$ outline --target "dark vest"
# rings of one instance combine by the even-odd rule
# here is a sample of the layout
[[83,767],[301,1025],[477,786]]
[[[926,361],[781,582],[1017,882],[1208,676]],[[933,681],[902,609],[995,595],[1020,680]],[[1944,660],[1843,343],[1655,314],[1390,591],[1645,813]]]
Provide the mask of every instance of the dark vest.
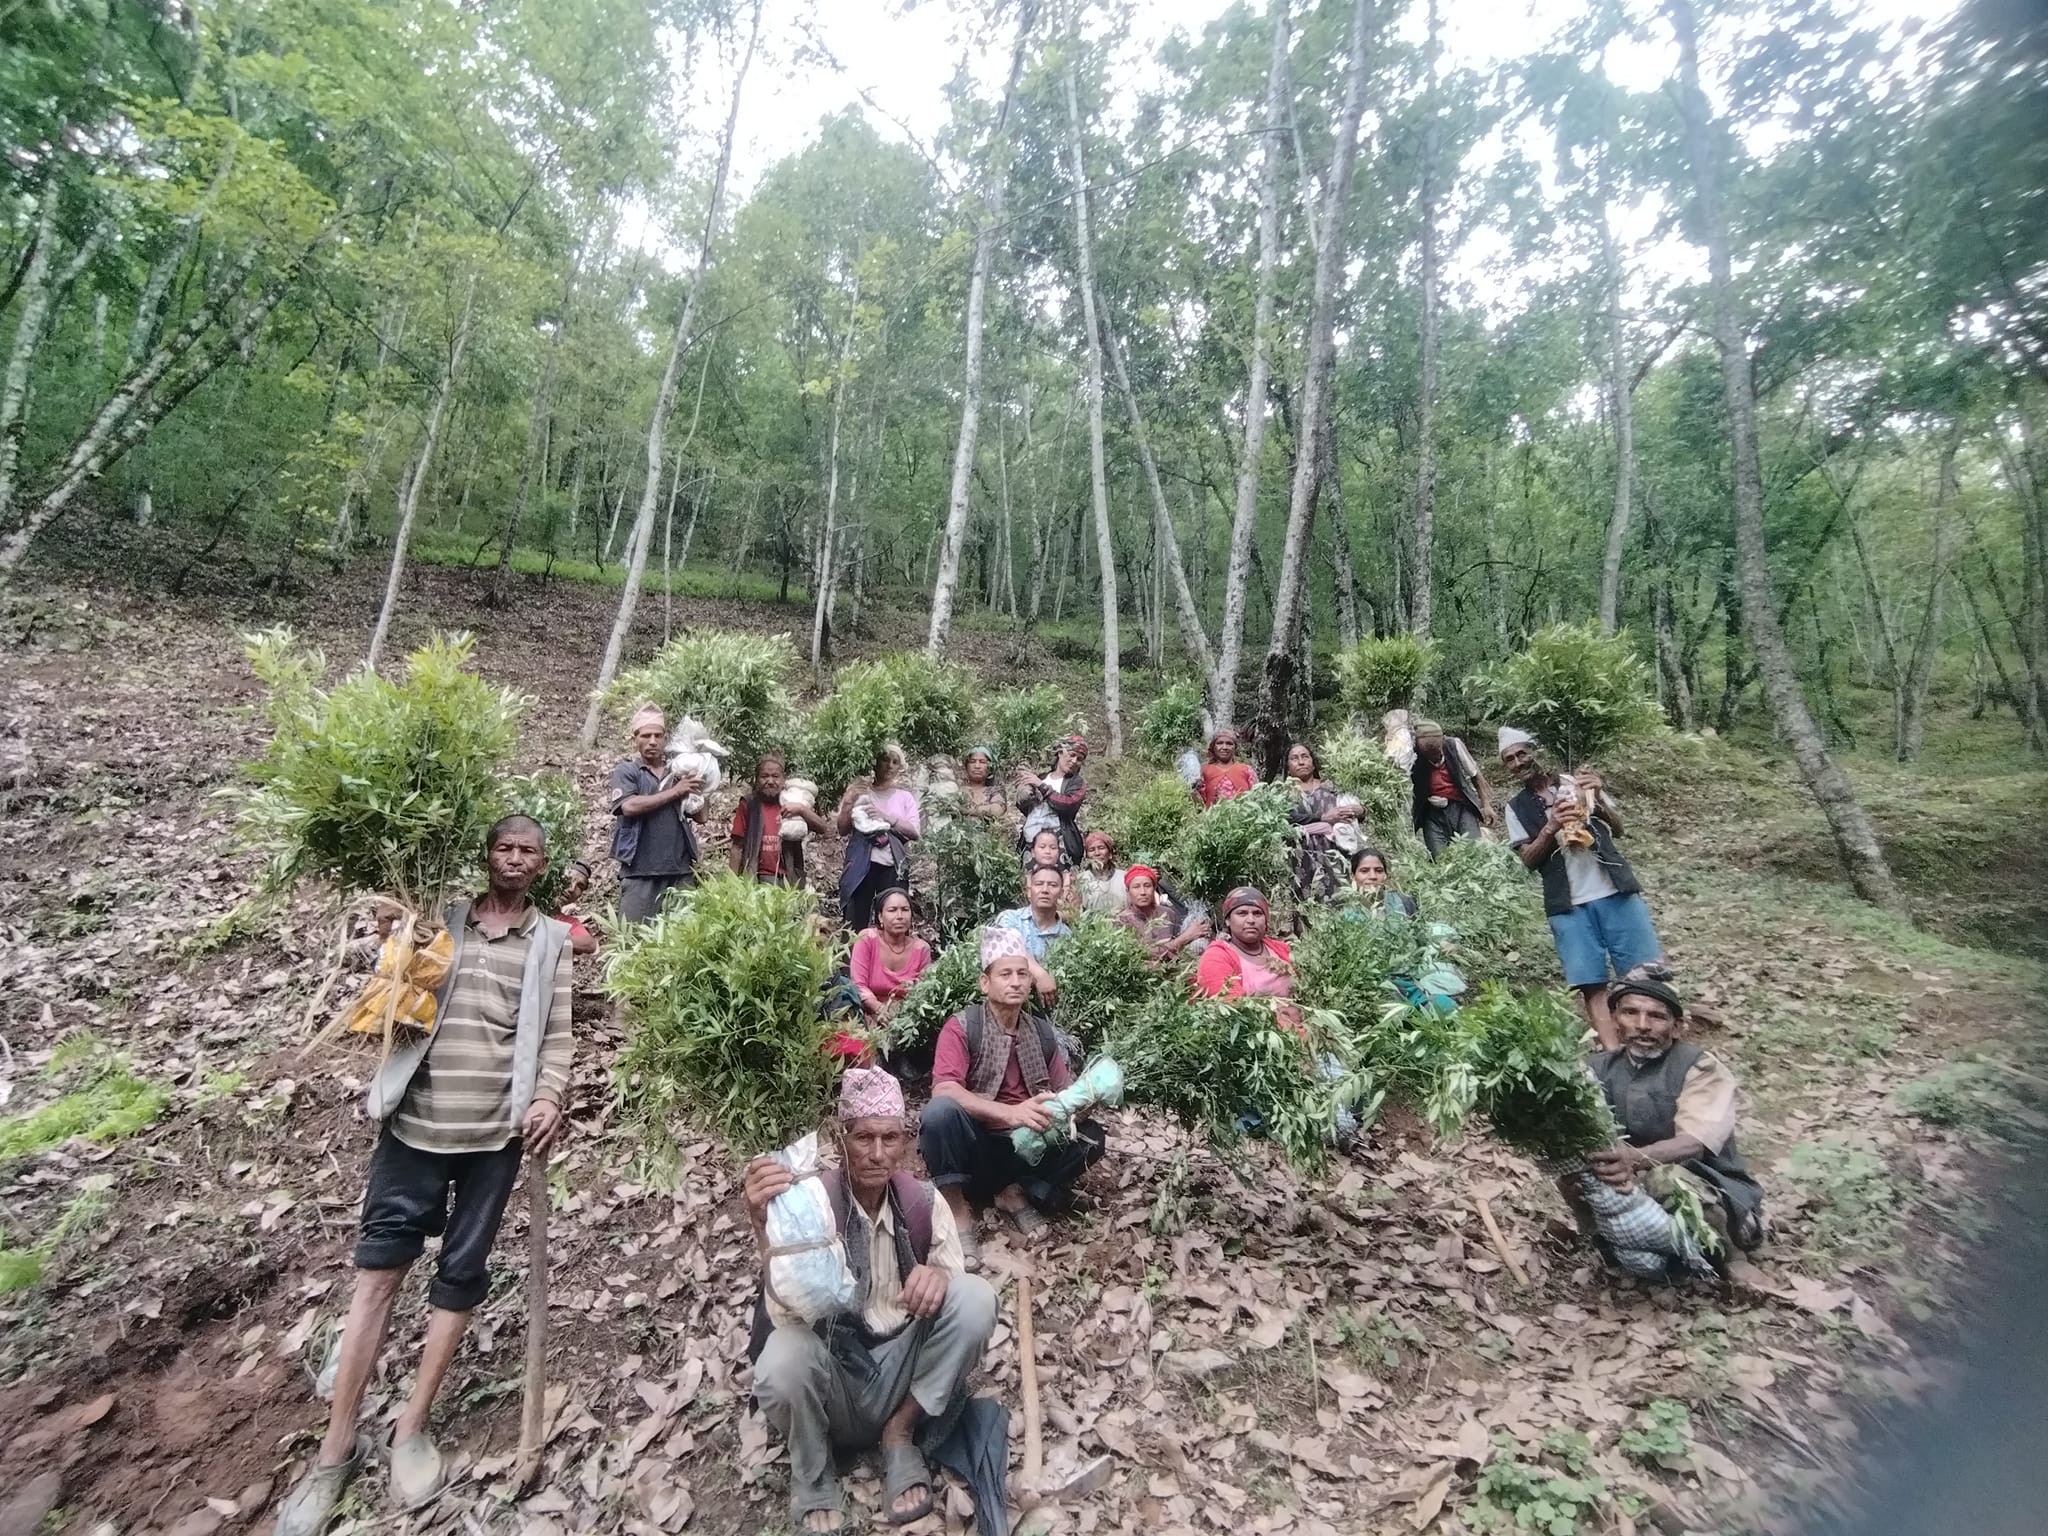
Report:
[[[1589,1064],[1630,1144],[1643,1147],[1676,1135],[1675,1115],[1684,1080],[1703,1053],[1698,1044],[1678,1043],[1653,1062],[1638,1064],[1624,1049],[1595,1053]],[[1732,1133],[1718,1152],[1708,1151],[1683,1165],[1715,1186],[1727,1202],[1731,1231],[1740,1233],[1747,1224],[1742,1218],[1759,1212],[1762,1204],[1761,1189],[1739,1155]]]
[[[958,1016],[969,1057],[967,1080],[972,1085],[981,1066],[984,1033],[987,1027],[987,1015],[984,1005],[977,1003],[963,1009]],[[1057,1033],[1050,1020],[1026,1007],[1020,1020],[1020,1028],[1027,1024],[1035,1027],[1039,1039],[1042,1057],[1048,1068],[1063,1051]],[[1049,1091],[1050,1085],[1034,1086],[1029,1082],[1027,1073],[1026,1091],[1030,1093]],[[995,1090],[1000,1091],[1000,1081]]]
[[[1626,858],[1616,849],[1614,837],[1604,818],[1596,816],[1587,822],[1594,839],[1593,851],[1605,869],[1618,894],[1638,894],[1641,888]],[[1569,915],[1573,910],[1569,875],[1562,845],[1556,843],[1540,868],[1546,916]],[[1549,810],[1540,796],[1525,786],[1510,802],[1510,808],[1522,828],[1533,838],[1548,819]]]
[[[1457,793],[1476,813],[1480,803],[1476,784],[1466,770],[1461,740],[1454,737],[1445,737],[1444,766],[1449,772]],[[1412,801],[1411,818],[1416,829],[1421,830],[1428,809],[1429,785],[1434,766],[1418,750],[1411,768]]]

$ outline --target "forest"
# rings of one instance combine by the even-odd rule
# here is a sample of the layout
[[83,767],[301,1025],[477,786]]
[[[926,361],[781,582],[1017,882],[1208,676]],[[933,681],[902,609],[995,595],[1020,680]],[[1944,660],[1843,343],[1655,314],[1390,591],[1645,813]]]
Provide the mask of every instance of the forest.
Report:
[[[0,383],[0,574],[129,542],[174,591],[211,582],[291,592],[356,559],[388,564],[387,598],[364,654],[378,660],[408,560],[475,566],[500,606],[536,579],[606,579],[626,595],[596,684],[617,672],[639,594],[716,581],[807,606],[814,669],[876,603],[926,608],[934,656],[958,624],[1056,633],[1101,659],[1107,746],[1121,749],[1125,658],[1203,679],[1211,718],[1251,722],[1272,754],[1360,638],[1405,634],[1434,645],[1441,709],[1459,711],[1461,681],[1557,620],[1628,630],[1678,727],[1762,722],[1792,753],[1863,893],[1893,900],[1882,852],[1831,750],[1873,734],[1903,761],[1920,751],[1930,693],[2003,717],[2031,751],[2048,746],[2043,444],[2048,258],[2048,34],[2024,0],[1969,0],[1951,13],[1877,22],[1830,3],[1584,5],[1497,66],[1460,65],[1434,1],[1242,5],[1134,60],[1114,5],[963,5],[944,133],[925,143],[882,112],[840,111],[735,191],[734,142],[768,7],[622,0],[470,7],[361,0],[256,0],[191,9],[144,0],[34,0],[0,12],[5,374]],[[1842,704],[1846,688],[1885,694],[1887,719]]]

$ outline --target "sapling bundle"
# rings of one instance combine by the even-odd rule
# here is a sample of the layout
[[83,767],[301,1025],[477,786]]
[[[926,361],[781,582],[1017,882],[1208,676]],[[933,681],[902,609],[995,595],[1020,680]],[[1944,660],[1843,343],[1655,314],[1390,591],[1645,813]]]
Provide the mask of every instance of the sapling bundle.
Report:
[[919,840],[918,852],[933,864],[934,921],[942,942],[964,941],[1001,911],[1018,903],[1021,889],[1019,861],[1008,840],[989,830],[980,819],[959,818]]
[[909,990],[880,1032],[879,1045],[890,1055],[925,1049],[934,1043],[947,1020],[981,999],[978,946],[971,932],[942,951]]
[[1530,731],[1569,768],[1631,736],[1655,728],[1660,720],[1650,673],[1627,633],[1602,634],[1594,623],[1553,625],[1531,636],[1524,651],[1497,664],[1480,681],[1492,713]]
[[1167,860],[1188,895],[1215,905],[1235,887],[1251,885],[1271,894],[1290,878],[1288,856],[1294,833],[1287,814],[1293,797],[1282,785],[1258,785],[1241,795],[1223,801],[1194,818],[1183,831]]
[[1370,828],[1375,842],[1391,851],[1422,853],[1421,845],[1412,832],[1412,785],[1408,773],[1387,757],[1380,738],[1351,727],[1327,734],[1317,752],[1324,779],[1341,793],[1354,796],[1362,803],[1364,823]]
[[1680,1215],[1666,1209],[1641,1182],[1627,1191],[1613,1189],[1590,1171],[1585,1160],[1621,1138],[1604,1093],[1586,1066],[1584,1025],[1576,1009],[1557,991],[1535,991],[1518,996],[1499,983],[1490,983],[1459,1015],[1476,1082],[1476,1104],[1500,1139],[1555,1175],[1571,1178],[1618,1262],[1635,1274],[1664,1275],[1671,1260],[1692,1273],[1711,1273],[1708,1257],[1716,1245],[1694,1192],[1680,1181],[1671,1187]]
[[1356,720],[1375,722],[1389,709],[1409,707],[1436,660],[1433,645],[1408,635],[1371,637],[1338,654],[1335,660],[1339,697],[1346,712]]
[[1135,862],[1164,861],[1202,810],[1179,775],[1170,772],[1146,775],[1111,792],[1102,811],[1099,824],[1110,832],[1123,856]]
[[1401,880],[1427,915],[1441,918],[1456,929],[1451,950],[1466,971],[1496,979],[1533,980],[1551,973],[1554,955],[1539,903],[1532,898],[1532,879],[1517,855],[1502,842],[1472,838],[1455,838],[1433,860],[1421,858],[1401,866]]
[[939,754],[956,754],[966,746],[966,725],[973,717],[976,690],[964,670],[949,664],[928,662],[921,654],[901,653],[873,661],[848,664],[837,672],[833,691],[819,704],[803,727],[799,748],[800,765],[815,778],[825,794],[836,799],[849,782],[869,775],[882,748],[895,742],[913,759]]
[[673,1118],[682,1113],[719,1135],[741,1154],[781,1147],[815,1125],[830,1101],[838,1067],[824,1047],[832,1032],[819,1007],[831,960],[814,932],[814,900],[806,890],[750,880],[722,870],[705,877],[686,902],[626,931],[610,948],[603,989],[624,1007],[631,1033],[614,1072],[621,1106],[652,1140],[664,1136]]
[[789,683],[799,664],[796,650],[787,635],[765,636],[709,629],[685,632],[661,648],[646,664],[621,673],[603,693],[605,705],[621,715],[649,702],[662,710],[670,727],[689,717],[729,751],[731,764],[741,776],[749,776],[760,753],[787,745],[796,721]]
[[1172,762],[1179,753],[1202,742],[1204,705],[1203,689],[1199,682],[1190,680],[1171,684],[1143,710],[1136,732],[1140,747],[1148,758],[1161,763]]
[[1074,716],[1065,694],[1056,684],[1044,683],[1030,687],[999,690],[985,699],[979,712],[981,740],[994,750],[996,761],[991,767],[1004,774],[1021,765],[1036,767],[1049,760],[1052,742],[1071,727]]
[[548,860],[546,868],[529,889],[529,899],[544,912],[554,913],[560,906],[570,863],[578,857],[583,841],[586,804],[573,779],[561,772],[545,772],[514,780],[508,795],[509,809],[532,817],[543,829]]
[[1119,1020],[1137,1011],[1159,987],[1183,985],[1180,976],[1153,965],[1149,946],[1133,928],[1099,914],[1083,913],[1073,922],[1071,934],[1053,944],[1047,963],[1057,987],[1056,1021],[1090,1047],[1115,1030]]
[[[387,1053],[396,1028],[432,1026],[432,990],[446,974],[451,945],[440,918],[446,897],[479,870],[487,832],[515,803],[505,770],[525,699],[487,684],[469,669],[473,641],[466,635],[438,636],[410,655],[396,680],[367,670],[323,690],[324,659],[281,627],[245,637],[250,666],[271,691],[264,710],[274,733],[262,756],[248,767],[257,787],[240,793],[239,836],[268,855],[262,886],[275,895],[308,880],[326,883],[348,903],[376,902],[390,932],[373,983],[372,1007],[345,1009],[333,1026],[381,1035]],[[340,954],[307,1015],[316,1017],[340,971]]]

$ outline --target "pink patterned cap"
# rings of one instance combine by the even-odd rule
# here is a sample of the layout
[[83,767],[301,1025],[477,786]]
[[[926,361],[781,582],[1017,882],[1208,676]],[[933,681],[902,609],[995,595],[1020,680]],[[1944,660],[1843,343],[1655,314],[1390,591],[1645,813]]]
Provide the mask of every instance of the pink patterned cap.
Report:
[[997,959],[1014,956],[1029,958],[1029,949],[1023,936],[1014,929],[993,925],[982,930],[980,942],[980,967],[985,973]]
[[885,1069],[852,1067],[844,1073],[841,1084],[838,1114],[843,1121],[851,1121],[869,1118],[902,1119],[906,1111],[901,1084]]

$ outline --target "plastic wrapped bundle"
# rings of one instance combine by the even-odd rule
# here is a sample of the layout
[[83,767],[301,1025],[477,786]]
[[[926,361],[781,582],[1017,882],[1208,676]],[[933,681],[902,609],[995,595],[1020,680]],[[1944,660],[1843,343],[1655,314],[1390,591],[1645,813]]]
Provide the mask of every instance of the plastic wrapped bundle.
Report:
[[1617,1190],[1583,1168],[1575,1174],[1579,1190],[1598,1231],[1618,1264],[1632,1275],[1653,1279],[1668,1278],[1674,1264],[1697,1276],[1713,1277],[1714,1265],[1687,1225],[1644,1189]]
[[766,1289],[777,1302],[810,1324],[852,1305],[856,1281],[846,1262],[844,1246],[819,1171],[817,1136],[812,1132],[773,1156],[787,1168],[797,1183],[770,1203],[764,1218],[769,1248]]
[[1122,1069],[1109,1057],[1098,1057],[1068,1087],[1056,1094],[1047,1107],[1052,1119],[1052,1126],[1044,1132],[1021,1128],[1011,1131],[1012,1146],[1027,1165],[1035,1166],[1041,1162],[1049,1149],[1071,1137],[1073,1123],[1084,1111],[1099,1105],[1114,1106],[1121,1103],[1124,1083]]
[[1192,788],[1199,786],[1202,779],[1202,759],[1193,747],[1182,750],[1176,757],[1175,766],[1177,774]]
[[[816,782],[806,779],[793,777],[786,779],[779,800],[781,810],[786,813],[800,809],[815,810],[818,791]],[[809,837],[811,829],[808,823],[799,816],[785,815],[780,822],[780,838],[786,842],[803,842]]]

